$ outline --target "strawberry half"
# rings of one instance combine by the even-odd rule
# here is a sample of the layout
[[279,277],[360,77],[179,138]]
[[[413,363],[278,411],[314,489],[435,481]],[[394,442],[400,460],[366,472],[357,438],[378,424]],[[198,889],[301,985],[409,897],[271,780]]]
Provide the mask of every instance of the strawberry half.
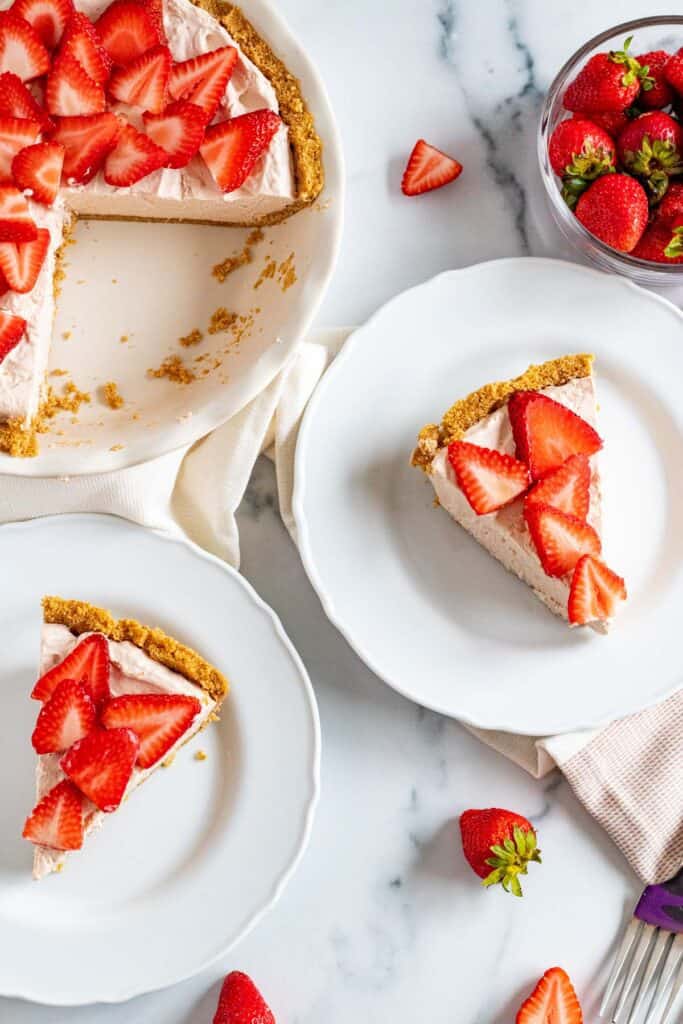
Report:
[[28,22],[12,13],[0,13],[0,72],[13,72],[24,82],[38,77],[46,73],[50,66],[50,58],[47,50],[37,33]]
[[52,695],[41,707],[32,736],[32,744],[36,752],[40,754],[64,751],[91,732],[96,723],[96,713],[94,704],[89,694],[82,684],[70,679],[64,679],[55,689]]
[[586,553],[577,563],[573,574],[568,604],[568,612],[569,622],[573,625],[583,625],[593,621],[603,621],[612,617],[616,612],[619,602],[627,599],[627,593],[624,580],[610,569],[599,559]]
[[29,90],[13,72],[3,72],[0,76],[0,116],[6,116],[31,120],[39,123],[44,131],[50,131],[56,127],[44,109],[40,106]]
[[30,216],[28,203],[26,198],[17,188],[10,186],[0,186],[0,242],[9,241],[31,241],[37,238],[38,230],[36,225]]
[[60,48],[60,54],[68,53],[79,62],[89,77],[98,84],[103,84],[108,80],[112,67],[112,61],[102,44],[94,26],[86,16],[79,12],[74,12],[67,23],[64,32]]
[[11,242],[0,242],[0,269],[10,289],[18,293],[27,293],[33,289],[47,254],[50,242],[50,234],[48,229],[39,227],[36,239],[26,242],[15,243]]
[[207,123],[212,120],[226,91],[227,85],[232,75],[238,59],[237,50],[230,45],[175,64],[172,69],[169,81],[169,92],[174,99],[185,99],[202,108],[207,115]]
[[172,60],[171,53],[167,46],[157,45],[122,68],[114,71],[108,86],[110,96],[117,100],[149,111],[156,114],[162,110],[166,102],[167,89]]
[[509,893],[522,897],[519,875],[527,874],[527,865],[532,862],[541,862],[540,851],[537,846],[536,833],[530,822],[523,816],[502,808],[468,809],[460,817],[461,838],[464,856],[471,868],[482,880],[484,887],[499,884]]
[[168,157],[166,167],[179,168],[186,166],[192,157],[198,150],[203,139],[208,117],[203,109],[187,101],[179,100],[169,105],[162,113],[154,114],[147,112],[143,113],[145,131],[155,144],[164,150]]
[[37,122],[28,120],[22,118],[0,117],[0,184],[13,184],[12,167],[13,160],[17,153],[37,140],[41,131],[41,126]]
[[106,158],[104,168],[105,181],[111,185],[124,187],[131,185],[164,166],[167,160],[167,154],[144,134],[130,124],[126,124],[122,129],[115,147]]
[[80,184],[90,181],[102,166],[107,155],[114,147],[122,128],[121,122],[111,111],[94,115],[60,118],[52,140],[59,143],[64,147],[65,153],[62,174],[63,180]]
[[13,314],[0,310],[0,364],[16,346],[23,336],[26,328],[26,321],[22,318]]
[[128,694],[111,699],[105,704],[101,714],[101,721],[105,728],[126,727],[133,730],[140,742],[137,763],[141,768],[148,768],[157,763],[188,729],[201,710],[201,703],[195,698],[183,695],[145,694]]
[[64,52],[56,58],[48,75],[45,95],[47,108],[50,114],[61,116],[81,116],[104,112],[106,105],[106,99],[103,87],[89,77],[79,62],[68,52]]
[[258,990],[251,979],[244,972],[235,971],[228,974],[223,981],[216,1011],[213,1020],[213,1024],[275,1024],[275,1018]]
[[516,1015],[515,1024],[582,1024],[583,1018],[581,1007],[572,984],[566,972],[557,966],[546,971],[529,998],[527,998]]
[[58,193],[64,160],[65,150],[61,144],[53,141],[28,146],[16,155],[12,163],[12,176],[17,187],[22,190],[30,190],[32,199],[45,205],[52,205]]
[[454,158],[449,156],[427,142],[421,138],[415,145],[410,155],[402,178],[401,187],[403,193],[407,196],[416,196],[441,187],[457,179],[463,170],[463,166]]
[[22,835],[34,844],[46,846],[60,850],[75,850],[81,848],[84,836],[83,819],[83,801],[81,795],[73,784],[67,780],[63,780],[50,790],[37,804],[26,821]]
[[111,812],[117,809],[122,799],[133,771],[139,745],[137,737],[130,729],[118,728],[110,730],[94,730],[73,745],[61,759],[60,767],[82,793],[86,796],[102,811]]
[[548,576],[561,577],[571,572],[582,555],[587,554],[599,555],[601,551],[601,541],[593,527],[577,517],[543,504],[525,506],[525,519],[544,570]]
[[133,0],[116,0],[104,12],[95,24],[101,42],[114,64],[124,66],[165,40],[155,24],[155,20],[143,6]]
[[65,679],[75,679],[85,687],[96,705],[110,697],[109,685],[110,665],[109,651],[107,640],[103,635],[94,633],[80,641],[66,657],[42,676],[35,685],[30,698],[42,701],[49,699],[59,683]]
[[528,492],[525,501],[525,505],[545,504],[564,512],[585,520],[589,511],[591,470],[588,456],[581,454],[571,456],[560,467],[549,473]]
[[516,447],[517,457],[526,463],[534,479],[538,479],[552,470],[557,468],[573,454],[592,455],[602,447],[602,441],[596,431],[587,422],[563,405],[539,392],[521,391],[514,394],[509,401],[508,410]]
[[26,20],[34,29],[47,49],[52,50],[59,44],[66,24],[73,11],[73,5],[72,0],[15,0],[10,9],[11,13]]
[[205,138],[200,148],[201,155],[219,188],[224,192],[230,192],[239,188],[249,176],[259,159],[266,150],[282,122],[278,115],[269,110],[261,109],[210,126],[206,131]]
[[455,473],[458,484],[474,511],[479,515],[486,515],[499,509],[513,501],[529,487],[531,480],[526,465],[509,455],[462,441],[451,442],[448,448],[448,459]]

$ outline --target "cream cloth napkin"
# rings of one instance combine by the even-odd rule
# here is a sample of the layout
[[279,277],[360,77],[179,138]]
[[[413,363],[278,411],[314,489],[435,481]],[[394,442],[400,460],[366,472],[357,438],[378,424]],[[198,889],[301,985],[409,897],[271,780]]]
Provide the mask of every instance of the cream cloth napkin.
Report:
[[[258,455],[264,452],[275,460],[280,510],[284,523],[296,543],[292,506],[294,454],[300,420],[317,382],[348,336],[350,329],[314,331],[265,390],[231,420],[191,447],[116,473],[67,479],[29,479],[5,476],[0,487],[0,523],[50,514],[83,511],[115,514],[147,526],[186,536],[236,567],[239,563],[239,542],[235,516]],[[659,705],[618,721],[602,729],[550,737],[531,737],[471,729],[472,733],[538,779],[559,766],[582,803],[616,843],[641,879],[649,884],[671,879],[683,863],[683,688]]]

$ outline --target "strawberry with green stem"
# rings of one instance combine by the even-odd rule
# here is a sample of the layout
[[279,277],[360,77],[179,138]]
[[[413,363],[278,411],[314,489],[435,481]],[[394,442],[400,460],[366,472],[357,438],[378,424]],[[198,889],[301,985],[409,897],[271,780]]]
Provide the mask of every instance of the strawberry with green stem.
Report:
[[571,111],[581,111],[589,114],[593,112],[624,111],[633,104],[641,90],[648,91],[653,87],[653,79],[648,77],[647,68],[642,67],[637,59],[628,52],[633,37],[628,37],[625,42],[622,50],[599,53],[590,58],[566,91],[563,100],[564,107]]
[[636,58],[642,68],[646,69],[648,78],[652,79],[652,85],[650,89],[642,91],[639,97],[639,103],[644,109],[649,110],[661,109],[667,107],[674,101],[674,90],[665,78],[665,67],[671,55],[663,50],[656,50],[640,55]]
[[683,173],[683,129],[679,122],[663,111],[656,110],[642,114],[629,123],[617,140],[617,150],[620,161],[625,169],[642,180],[654,201],[662,198],[668,188],[670,177]]
[[618,251],[631,252],[637,245],[647,226],[649,211],[648,197],[644,188],[636,179],[627,174],[615,173],[597,178],[580,197],[576,207],[576,217],[594,236]]
[[536,831],[528,820],[519,814],[500,808],[466,810],[460,817],[461,838],[464,856],[485,887],[500,884],[504,890],[518,897],[523,895],[519,879],[519,875],[526,875],[529,862],[541,863],[541,853],[537,845]]
[[562,121],[555,128],[550,138],[548,150],[550,162],[554,172],[563,179],[562,194],[570,209],[574,209],[579,197],[591,181],[606,173],[611,173],[615,170],[616,152],[614,141],[608,133],[588,119],[583,120],[574,118]]

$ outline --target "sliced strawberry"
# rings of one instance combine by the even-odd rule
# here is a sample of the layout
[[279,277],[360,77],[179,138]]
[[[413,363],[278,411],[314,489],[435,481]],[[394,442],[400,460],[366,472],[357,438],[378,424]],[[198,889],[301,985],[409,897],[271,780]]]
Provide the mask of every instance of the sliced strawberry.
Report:
[[549,473],[529,491],[525,500],[526,504],[546,504],[554,508],[585,520],[589,511],[591,470],[588,456],[581,454],[570,456],[559,468]]
[[64,146],[65,154],[62,175],[64,182],[80,184],[90,181],[102,166],[107,155],[115,146],[122,127],[121,121],[112,113],[107,112],[94,115],[60,118],[52,140]]
[[12,169],[12,162],[17,153],[37,140],[41,131],[41,126],[37,122],[19,118],[0,116],[0,185],[13,184]]
[[60,48],[60,53],[68,53],[79,62],[89,77],[98,84],[103,84],[108,80],[112,67],[112,61],[102,44],[93,23],[83,14],[79,12],[74,12],[67,23],[64,32]]
[[64,52],[56,58],[48,75],[46,89],[46,105],[50,114],[61,116],[81,116],[103,112],[106,106],[106,99],[103,87],[89,77],[78,61],[68,52]]
[[138,738],[132,730],[125,728],[118,728],[110,730],[94,730],[73,745],[61,759],[60,767],[82,793],[86,796],[102,811],[109,812],[116,810],[122,799],[134,768],[139,746]]
[[0,116],[6,116],[31,120],[38,122],[44,131],[51,131],[55,125],[46,112],[39,104],[32,94],[16,75],[11,72],[3,72],[0,76]]
[[204,141],[200,147],[200,154],[221,191],[230,192],[239,188],[250,175],[256,164],[267,148],[282,123],[278,115],[269,110],[261,109],[210,126],[206,131]]
[[583,625],[593,621],[603,621],[612,617],[616,612],[619,602],[627,599],[627,593],[624,580],[610,569],[599,559],[587,553],[577,562],[572,579],[568,604],[568,612],[569,622],[573,625]]
[[16,346],[23,337],[26,327],[26,321],[22,318],[0,309],[0,364]]
[[0,186],[0,242],[9,241],[31,241],[37,238],[38,230],[36,225],[30,216],[28,203],[26,198],[17,188],[10,186]]
[[115,64],[124,66],[156,45],[163,43],[164,39],[155,23],[154,17],[139,3],[134,0],[115,0],[96,21],[96,29],[104,47]]
[[64,160],[65,148],[57,142],[45,142],[29,146],[15,156],[12,165],[12,175],[16,186],[22,190],[30,190],[32,199],[45,205],[52,205],[58,193]]
[[50,64],[49,54],[39,36],[29,23],[11,12],[0,13],[0,72],[14,72],[23,82],[39,77],[48,71]]
[[163,0],[136,0],[145,10],[149,16],[154,26],[161,43],[166,43],[167,41],[163,20]]
[[110,696],[109,686],[110,664],[109,652],[107,640],[102,634],[93,633],[82,639],[65,658],[41,677],[32,689],[31,698],[43,701],[49,699],[58,684],[65,679],[75,679],[83,685],[97,706]]
[[583,1018],[581,1007],[571,982],[565,971],[558,967],[554,967],[545,972],[531,995],[522,1005],[516,1016],[515,1024],[582,1024]]
[[192,157],[198,150],[203,139],[207,121],[207,115],[201,108],[187,101],[181,100],[169,105],[162,113],[156,114],[145,112],[143,116],[146,134],[168,154],[167,167],[180,168],[186,166]]
[[143,133],[138,131],[133,125],[127,123],[122,130],[115,147],[107,156],[104,167],[104,177],[108,184],[121,187],[131,185],[164,166],[167,160],[167,154]]
[[75,850],[81,848],[84,836],[83,819],[83,801],[81,795],[73,784],[67,780],[62,780],[47,793],[34,808],[26,822],[22,833],[23,837],[35,844],[46,846],[60,850]]
[[55,689],[52,695],[41,707],[32,736],[32,743],[35,751],[40,754],[64,751],[91,732],[96,723],[96,712],[92,699],[84,686],[74,680],[64,679]]
[[538,479],[550,471],[557,468],[573,454],[592,455],[602,447],[602,440],[592,426],[565,406],[539,392],[521,391],[513,395],[507,405],[517,451],[517,456],[528,465],[533,478]]
[[424,139],[420,139],[415,145],[411,153],[402,178],[401,187],[404,194],[408,196],[415,196],[441,187],[458,178],[463,169],[462,165],[455,159],[427,143]]
[[587,554],[599,555],[601,551],[601,541],[593,527],[577,517],[543,504],[533,504],[525,507],[524,515],[533,541],[544,570],[548,576],[561,577],[571,572],[582,555]]
[[50,234],[48,229],[39,227],[36,239],[32,241],[16,243],[10,242],[0,242],[0,268],[9,288],[17,293],[28,293],[34,286],[46,257],[50,242]]
[[203,109],[207,115],[207,121],[211,121],[215,114],[221,101],[225,95],[227,85],[232,75],[238,59],[237,49],[229,46],[178,63],[173,67],[169,84],[169,92],[177,99],[186,99]]
[[188,729],[201,710],[201,704],[196,698],[182,695],[158,694],[127,694],[110,700],[104,705],[100,719],[105,728],[126,727],[133,730],[141,743],[136,761],[140,767],[147,768],[158,762]]
[[484,515],[495,511],[510,503],[528,488],[531,481],[527,467],[513,457],[495,450],[460,441],[450,443],[448,450],[448,457],[457,479],[458,484],[471,506],[478,515]]
[[167,89],[172,60],[170,50],[165,46],[160,45],[154,47],[122,68],[115,70],[109,83],[109,94],[116,100],[156,113],[162,110],[166,102]]
[[59,43],[66,24],[73,10],[72,0],[14,0],[11,9],[11,13],[26,20],[34,29],[47,49],[52,51]]

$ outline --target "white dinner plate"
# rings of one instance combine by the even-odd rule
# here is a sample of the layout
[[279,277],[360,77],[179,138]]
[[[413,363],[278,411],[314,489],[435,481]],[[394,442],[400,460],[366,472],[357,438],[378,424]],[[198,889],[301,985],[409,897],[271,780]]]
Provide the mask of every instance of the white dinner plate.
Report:
[[[646,706],[675,689],[683,677],[680,635],[683,604],[683,316],[673,305],[620,279],[560,261],[526,258],[495,261],[444,274],[395,298],[354,334],[321,383],[306,413],[297,447],[294,506],[302,560],[328,614],[367,665],[396,690],[423,705],[479,727],[539,735],[590,727]],[[630,598],[607,638],[585,629],[573,630],[546,610],[529,588],[509,574],[441,510],[434,509],[431,484],[408,460],[421,426],[438,420],[453,401],[486,382],[516,375],[535,362],[582,350],[595,352],[603,453],[605,558],[626,578]]]
[[[242,937],[280,896],[308,841],[318,792],[320,732],[315,698],[304,668],[277,618],[239,574],[197,548],[110,517],[80,514],[0,527],[0,563],[4,568],[0,604],[3,640],[0,694],[0,951],[0,993],[58,1005],[118,1001],[174,983],[199,971]],[[229,676],[232,686],[219,720],[184,746],[169,769],[159,769],[67,863],[64,872],[34,883],[31,878],[32,848],[19,834],[34,802],[35,757],[30,741],[37,705],[28,697],[37,669],[42,594],[47,593],[83,599],[164,629],[195,648]],[[201,747],[208,755],[202,762],[192,756]]]
[[[249,230],[188,224],[83,221],[76,224],[75,244],[67,249],[65,278],[59,299],[48,372],[67,371],[47,379],[58,391],[68,379],[91,395],[91,404],[82,406],[76,417],[64,412],[51,421],[49,433],[40,438],[40,456],[23,460],[0,454],[0,473],[37,476],[89,474],[124,468],[196,441],[247,404],[278,373],[309,326],[321,302],[336,261],[343,218],[344,189],[341,144],[327,94],[318,73],[281,16],[267,0],[245,0],[239,6],[299,80],[323,144],[325,188],[316,203],[281,224],[264,229],[264,239],[252,249],[253,261],[220,282],[210,273],[214,265],[243,250]],[[146,371],[157,368],[171,355],[178,355],[197,378],[188,384],[149,377]],[[244,318],[237,331],[207,334],[211,316],[221,307]],[[120,409],[110,409],[103,397],[103,384],[114,380],[126,404]],[[185,349],[178,340],[196,328],[205,334],[200,346]],[[266,266],[274,262],[278,270],[254,289]]]

